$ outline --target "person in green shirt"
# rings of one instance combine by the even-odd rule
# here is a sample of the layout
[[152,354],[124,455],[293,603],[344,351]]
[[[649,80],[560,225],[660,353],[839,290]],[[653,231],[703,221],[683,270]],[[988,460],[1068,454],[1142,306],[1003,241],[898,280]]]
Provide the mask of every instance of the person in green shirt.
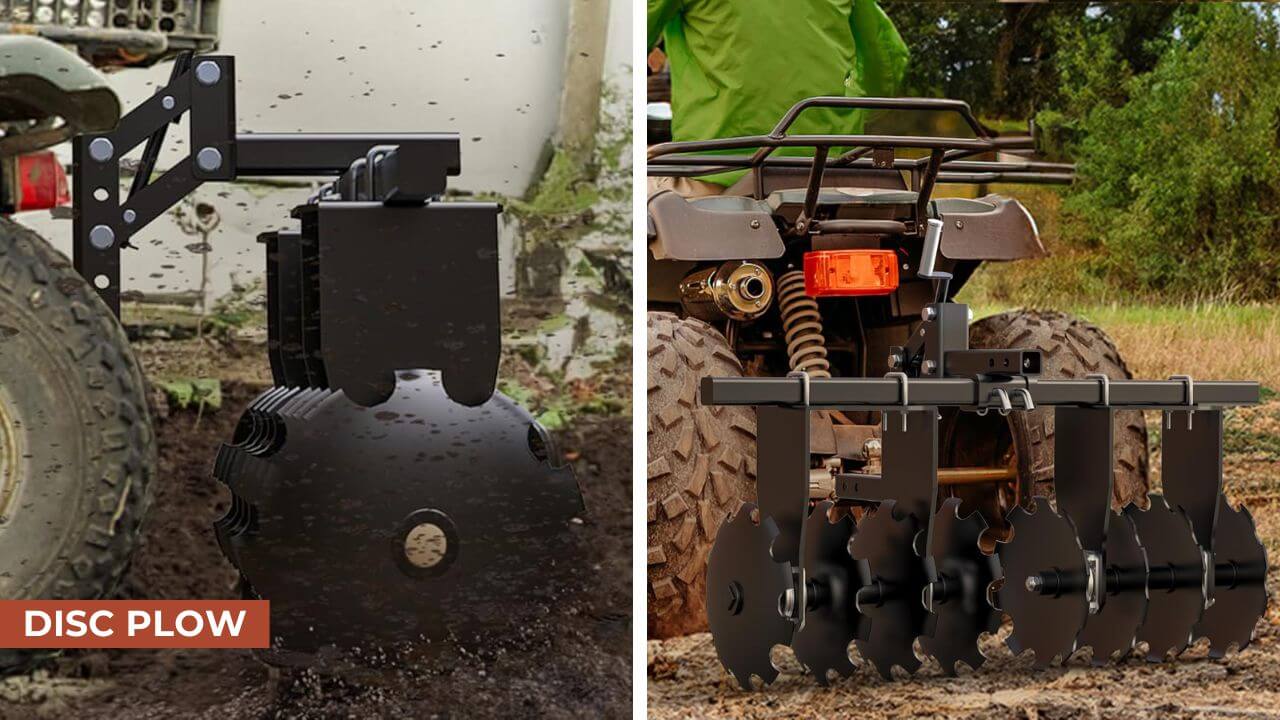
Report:
[[[647,0],[648,48],[653,49],[662,39],[671,69],[673,141],[698,140],[768,133],[795,102],[812,96],[894,96],[906,67],[909,52],[898,31],[874,0]],[[823,108],[805,111],[791,128],[793,134],[860,133],[863,116],[857,111]],[[666,187],[686,195],[717,194],[743,174],[739,172],[709,176],[698,182],[656,177],[649,190]],[[812,154],[812,149],[790,148],[778,154]]]

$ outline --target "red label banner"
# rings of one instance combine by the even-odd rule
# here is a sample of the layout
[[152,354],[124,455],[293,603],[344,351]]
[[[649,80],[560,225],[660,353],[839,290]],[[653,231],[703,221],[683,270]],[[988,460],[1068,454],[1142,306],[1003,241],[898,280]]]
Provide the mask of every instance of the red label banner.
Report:
[[93,601],[57,600],[0,600],[0,648],[267,648],[270,644],[269,601],[193,600],[115,600]]

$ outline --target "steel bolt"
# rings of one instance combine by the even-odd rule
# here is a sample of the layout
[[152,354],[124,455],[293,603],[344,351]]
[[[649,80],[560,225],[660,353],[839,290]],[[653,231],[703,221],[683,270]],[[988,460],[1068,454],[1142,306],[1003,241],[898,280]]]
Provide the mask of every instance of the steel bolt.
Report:
[[130,209],[124,211],[123,216],[124,222],[128,224],[132,224],[137,220],[137,215],[135,211]]
[[222,73],[220,68],[217,63],[210,61],[203,61],[196,66],[196,78],[202,85],[209,86],[215,85],[220,81]]
[[91,158],[98,162],[106,162],[112,159],[114,155],[114,145],[108,138],[97,138],[89,143],[89,153]]
[[931,360],[925,360],[922,365],[922,370],[924,374],[929,375],[933,374],[937,367],[936,361]]
[[98,250],[105,250],[113,246],[115,242],[115,236],[113,230],[109,227],[105,225],[97,225],[91,229],[89,239],[92,246]]
[[176,105],[175,99],[171,96],[166,95],[161,99],[162,107],[166,110],[173,110]]
[[932,306],[927,306],[921,310],[921,318],[926,322],[932,321],[936,318],[938,313],[936,308]]
[[1025,583],[1025,588],[1031,592],[1039,592],[1043,585],[1043,580],[1037,575],[1027,576]]
[[197,155],[196,161],[199,168],[206,172],[212,172],[221,168],[223,163],[223,157],[218,149],[211,147],[207,147],[200,150]]
[[758,229],[762,226],[759,220],[752,220],[750,223],[750,227],[753,229]]

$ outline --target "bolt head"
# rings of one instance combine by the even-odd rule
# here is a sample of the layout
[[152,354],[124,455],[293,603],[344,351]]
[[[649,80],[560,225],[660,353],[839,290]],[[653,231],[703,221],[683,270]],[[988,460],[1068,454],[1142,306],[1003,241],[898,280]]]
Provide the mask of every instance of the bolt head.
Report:
[[123,220],[128,224],[132,224],[136,221],[137,217],[136,211],[130,209],[126,209],[123,214]]
[[932,306],[927,306],[921,310],[921,318],[926,322],[932,321],[936,318],[938,313],[936,308]]
[[197,155],[196,161],[199,168],[206,172],[212,172],[221,168],[223,164],[223,157],[220,151],[212,147],[207,147],[200,150]]
[[902,364],[902,357],[900,353],[892,352],[888,355],[887,364],[892,369],[896,369]]
[[1044,584],[1042,580],[1039,576],[1033,575],[1027,577],[1025,581],[1025,588],[1031,592],[1038,592]]
[[91,246],[98,250],[106,250],[113,246],[115,242],[115,238],[114,231],[109,227],[105,225],[97,225],[91,229],[89,238]]
[[925,360],[922,364],[922,369],[925,374],[932,374],[936,370],[937,366],[936,362],[932,360]]
[[166,95],[161,99],[162,107],[166,110],[173,110],[176,105],[176,100],[171,96]]
[[112,159],[114,155],[114,145],[108,138],[97,138],[89,143],[89,154],[92,159],[98,162],[106,162]]
[[796,593],[794,588],[788,588],[779,596],[778,609],[779,614],[787,618],[792,618],[796,617],[797,603]]
[[220,80],[222,76],[221,69],[217,63],[205,60],[199,63],[196,68],[195,72],[197,81],[201,84],[207,86],[212,86],[217,84]]

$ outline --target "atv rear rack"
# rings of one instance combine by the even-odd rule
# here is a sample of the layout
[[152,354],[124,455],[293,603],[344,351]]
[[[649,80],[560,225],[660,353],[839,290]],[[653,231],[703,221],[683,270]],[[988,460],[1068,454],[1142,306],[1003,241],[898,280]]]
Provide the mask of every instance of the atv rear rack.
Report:
[[[826,169],[857,169],[872,173],[894,174],[910,173],[910,189],[917,192],[915,220],[894,231],[916,236],[923,235],[923,222],[935,185],[940,182],[976,184],[1002,182],[1045,184],[1069,184],[1074,176],[1074,165],[1060,163],[975,161],[963,159],[985,153],[1031,149],[1030,137],[990,138],[964,101],[926,98],[887,98],[815,97],[800,101],[791,108],[767,135],[662,143],[648,150],[648,172],[649,176],[694,177],[742,169],[755,170],[753,195],[757,200],[765,197],[762,169],[769,167],[797,167],[810,169],[803,212],[795,232],[845,232],[850,230],[820,225],[813,220]],[[788,131],[803,111],[816,108],[876,110],[936,111],[957,114],[974,133],[975,138],[865,134],[792,135]],[[781,148],[814,148],[814,157],[774,157],[774,153]],[[916,158],[898,158],[895,153],[897,148],[927,150],[929,154]],[[734,150],[754,150],[746,155],[716,154]]]
[[[1184,375],[1160,381],[1107,378],[1042,379],[1038,351],[1013,349],[969,350],[966,305],[945,301],[948,276],[926,262],[920,276],[935,281],[938,301],[924,307],[921,324],[906,347],[891,350],[895,371],[881,378],[703,377],[702,404],[757,406],[757,507],[748,505],[726,523],[710,555],[707,608],[721,662],[748,688],[752,674],[770,682],[777,673],[767,654],[773,644],[791,644],[800,662],[825,684],[827,671],[852,672],[845,650],[851,639],[887,678],[895,664],[911,672],[921,663],[911,650],[915,639],[952,674],[957,661],[981,665],[978,637],[997,630],[1002,613],[1012,616],[1015,630],[1008,642],[1015,653],[1031,648],[1042,666],[1090,645],[1099,664],[1146,642],[1151,661],[1179,652],[1197,637],[1209,637],[1211,655],[1247,645],[1265,606],[1265,553],[1246,510],[1231,508],[1222,492],[1223,411],[1260,402],[1260,387],[1254,382],[1196,381]],[[939,409],[1006,414],[1053,408],[1056,512],[1045,498],[1010,513],[1011,533],[990,535],[980,514],[962,515],[958,497],[939,503]],[[881,411],[882,473],[837,473],[830,501],[815,504],[811,497],[810,412],[826,410]],[[1151,509],[1112,509],[1114,413],[1120,410],[1162,410],[1163,496],[1151,495]],[[830,523],[828,514],[839,507],[879,506],[854,527],[848,517]],[[942,223],[930,219],[925,260],[935,255]],[[995,556],[980,551],[977,540],[984,535],[1001,543]]]

